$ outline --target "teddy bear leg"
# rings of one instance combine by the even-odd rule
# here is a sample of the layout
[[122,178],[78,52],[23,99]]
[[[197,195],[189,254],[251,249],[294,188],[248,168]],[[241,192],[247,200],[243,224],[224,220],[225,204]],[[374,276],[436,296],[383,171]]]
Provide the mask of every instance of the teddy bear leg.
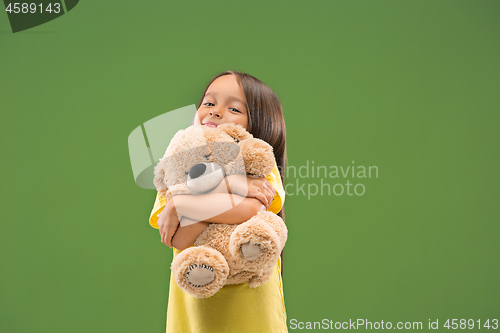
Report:
[[262,267],[261,270],[257,271],[257,274],[248,281],[248,284],[250,288],[255,288],[260,286],[264,284],[269,280],[273,273],[273,269],[268,267]]
[[207,298],[213,295],[225,284],[229,272],[229,268],[225,259],[219,251],[205,246],[192,247],[185,250],[175,256],[171,266],[173,276],[178,286],[189,294],[196,298]]
[[281,217],[271,212],[267,211],[259,211],[256,216],[260,218],[272,228],[277,235],[280,241],[281,247],[280,251],[282,250],[286,242],[287,238],[287,229],[285,224]]
[[256,215],[248,221],[238,226],[231,235],[229,245],[229,249],[231,254],[237,263],[243,267],[254,269],[258,269],[276,262],[281,252],[281,246],[279,238],[269,225]]

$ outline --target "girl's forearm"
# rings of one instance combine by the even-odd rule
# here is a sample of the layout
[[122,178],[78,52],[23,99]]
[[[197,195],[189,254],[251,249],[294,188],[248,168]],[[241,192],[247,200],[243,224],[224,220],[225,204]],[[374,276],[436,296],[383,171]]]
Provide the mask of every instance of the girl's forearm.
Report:
[[190,219],[198,221],[204,221],[214,223],[219,223],[236,224],[245,222],[261,210],[265,210],[265,206],[257,199],[253,198],[246,198],[236,195],[224,193],[209,193],[201,195],[181,195],[173,197],[175,207],[179,215],[184,216]]
[[[237,206],[205,220],[206,221],[196,222],[201,220],[199,219],[192,219],[186,215],[178,213],[183,216],[181,222],[185,222],[188,218],[192,224],[184,227],[179,226],[172,240],[172,246],[181,251],[193,245],[196,239],[206,228],[210,222],[215,223],[220,223],[235,224],[245,222],[257,213],[261,209],[266,209],[259,200],[252,198],[244,198]],[[186,196],[188,198],[179,198],[182,196],[177,196],[177,204],[181,206],[187,203],[191,199],[195,198],[200,196]],[[191,204],[199,203],[197,199],[191,200]],[[177,212],[182,209],[187,207],[176,207]],[[210,197],[201,200],[209,200]],[[215,199],[219,199],[217,196]]]
[[[266,210],[264,205],[256,198],[243,198],[239,197],[239,203],[235,206],[226,211],[224,211],[220,214],[210,218],[206,219],[207,222],[216,223],[236,224],[246,222],[260,211],[262,210]],[[238,197],[236,194],[234,197]]]
[[[177,230],[172,239],[172,245],[179,250],[183,250],[194,244],[197,237],[205,230],[209,223],[207,222],[198,222],[184,227],[180,226]],[[181,219],[187,219],[185,216]]]

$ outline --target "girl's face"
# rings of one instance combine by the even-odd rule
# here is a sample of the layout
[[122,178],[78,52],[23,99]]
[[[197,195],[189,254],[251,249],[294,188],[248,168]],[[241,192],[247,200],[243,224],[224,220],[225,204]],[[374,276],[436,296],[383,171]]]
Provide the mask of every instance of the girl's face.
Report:
[[201,104],[195,116],[194,125],[204,125],[214,127],[226,123],[232,123],[240,125],[246,129],[248,124],[248,116],[246,107],[247,103],[244,91],[238,83],[234,75],[225,75],[216,79],[208,88]]

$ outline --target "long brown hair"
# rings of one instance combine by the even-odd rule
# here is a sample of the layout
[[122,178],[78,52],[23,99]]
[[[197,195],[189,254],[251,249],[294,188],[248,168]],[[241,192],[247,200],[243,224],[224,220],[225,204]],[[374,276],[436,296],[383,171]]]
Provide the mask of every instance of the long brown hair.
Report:
[[[282,184],[285,184],[284,174],[286,163],[286,129],[281,104],[278,98],[275,94],[267,85],[251,75],[245,73],[234,71],[225,71],[214,77],[208,84],[205,89],[197,106],[197,110],[201,106],[207,90],[214,80],[222,76],[227,75],[235,75],[237,81],[244,91],[247,102],[248,125],[247,131],[257,138],[264,140],[272,146],[276,161],[277,166],[280,173]],[[281,210],[278,214],[285,222],[285,208],[284,204]],[[281,253],[281,273],[283,276],[283,250]]]

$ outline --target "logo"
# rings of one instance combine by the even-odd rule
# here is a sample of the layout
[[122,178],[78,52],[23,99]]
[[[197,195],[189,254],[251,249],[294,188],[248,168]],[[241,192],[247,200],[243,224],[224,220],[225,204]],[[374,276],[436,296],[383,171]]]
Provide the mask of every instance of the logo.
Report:
[[164,156],[166,149],[174,135],[180,130],[190,126],[197,107],[193,104],[163,114],[147,121],[133,130],[128,137],[129,154],[135,181],[138,186],[147,189],[156,189],[153,183],[153,171],[160,158]]

